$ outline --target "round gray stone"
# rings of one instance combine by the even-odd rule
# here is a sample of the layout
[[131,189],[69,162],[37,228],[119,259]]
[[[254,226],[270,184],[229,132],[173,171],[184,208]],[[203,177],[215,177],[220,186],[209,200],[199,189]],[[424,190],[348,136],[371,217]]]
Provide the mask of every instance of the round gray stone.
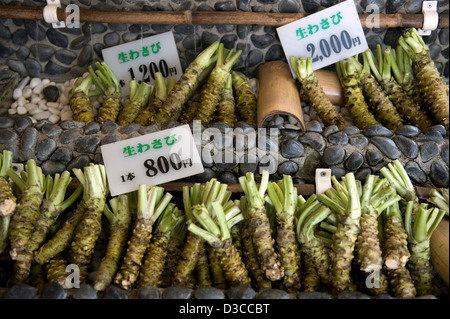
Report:
[[358,291],[343,291],[337,295],[337,299],[370,299],[370,297],[369,296]]
[[104,145],[117,142],[121,140],[121,137],[119,135],[112,133],[113,134],[109,134],[102,138],[101,143],[101,145]]
[[[15,31],[12,36],[12,43],[18,46],[24,45],[28,40],[28,34],[25,29],[19,29]],[[14,52],[13,50],[12,52]]]
[[247,62],[249,67],[251,67],[257,65],[262,61],[264,57],[262,52],[259,50],[252,50],[248,53],[247,58]]
[[69,129],[62,132],[59,138],[60,143],[63,144],[69,144],[73,142],[78,138],[82,135],[81,134],[80,129],[74,128],[73,129]]
[[254,46],[259,49],[263,49],[268,47],[272,44],[274,43],[275,39],[271,34],[266,34],[262,35],[252,34],[250,37],[251,40]]
[[328,142],[332,144],[337,145],[344,146],[348,144],[348,137],[346,133],[342,131],[340,131],[329,135],[327,138]]
[[331,171],[331,175],[336,177],[339,180],[346,175],[347,171],[343,168],[336,166],[332,166],[334,167],[330,167]]
[[407,137],[414,137],[418,136],[421,132],[421,131],[417,126],[411,125],[401,125],[395,132],[395,134],[400,135]]
[[44,174],[49,175],[55,175],[55,174],[64,172],[66,169],[66,165],[65,165],[61,162],[51,161],[53,160],[47,160],[41,164],[41,167]]
[[437,143],[439,143],[443,141],[444,139],[443,135],[439,132],[435,130],[431,130],[433,131],[429,131],[425,134],[419,136],[414,140],[417,142],[422,142],[433,141]]
[[281,1],[278,7],[279,12],[282,13],[297,13],[300,8],[298,1],[294,0],[284,0],[282,1]]
[[21,138],[20,145],[21,149],[25,151],[32,150],[33,150],[36,144],[38,137],[39,134],[37,130],[33,127],[28,127],[24,132]]
[[196,289],[195,290],[193,295],[195,299],[225,299],[225,293],[221,290],[217,288],[209,286],[203,286]]
[[314,13],[318,11],[320,7],[320,1],[318,0],[301,0],[302,6],[306,13]]
[[256,299],[290,299],[290,297],[289,293],[280,289],[277,289],[274,288],[270,289],[265,289],[261,291],[256,295]]
[[50,159],[52,161],[58,162],[67,163],[72,160],[72,153],[71,149],[64,147],[59,147],[51,154]]
[[307,132],[311,132],[322,133],[323,131],[323,130],[322,126],[320,122],[316,120],[310,120],[312,121],[308,121],[305,125],[305,129]]
[[120,43],[120,35],[116,32],[110,32],[106,34],[105,34],[103,38],[103,41],[106,47],[109,47],[117,45]]
[[96,122],[90,122],[86,124],[84,128],[84,134],[86,135],[90,135],[98,133],[100,130],[100,124]]
[[43,90],[43,92],[45,99],[49,102],[55,102],[58,100],[59,96],[59,90],[56,86],[52,85],[48,85],[50,86],[46,86]]
[[227,172],[223,172],[219,173],[218,178],[219,181],[225,184],[234,184],[238,183],[238,179],[236,175],[232,172],[226,171]]
[[48,41],[56,46],[63,48],[67,48],[69,41],[67,36],[57,31],[57,29],[49,28],[46,33]]
[[26,130],[27,128],[32,126],[33,124],[33,123],[30,117],[26,116],[24,116],[16,118],[14,125],[14,128],[17,133],[20,134]]
[[372,174],[372,172],[371,168],[363,167],[364,168],[360,168],[355,174],[355,179],[361,181],[365,181],[367,176],[371,174]]
[[380,136],[383,137],[389,137],[393,135],[393,132],[387,128],[380,124],[372,124],[363,129],[363,134],[368,137]]
[[365,136],[359,135],[357,136],[350,136],[349,139],[349,144],[351,145],[362,149],[368,145],[369,141]]
[[91,37],[89,36],[83,35],[71,41],[70,45],[70,49],[74,50],[78,50],[82,48],[86,45],[90,43],[91,39]]
[[284,57],[284,52],[282,46],[278,44],[273,44],[267,51],[265,57],[265,62],[274,61],[282,60]]
[[46,282],[44,286],[41,295],[40,299],[66,299],[67,295],[67,293],[65,289],[58,283],[54,282]]
[[443,125],[437,124],[439,125],[435,125],[425,128],[423,131],[423,133],[426,134],[436,132],[440,133],[441,135],[445,137],[447,133],[446,129]]
[[442,146],[440,155],[442,159],[448,167],[449,165],[449,145],[448,143]]
[[56,142],[52,139],[46,138],[37,144],[36,149],[36,158],[41,161],[46,160],[47,160],[56,148]]
[[162,294],[162,299],[191,299],[192,295],[192,291],[189,288],[181,286],[171,286],[166,288],[165,288]]
[[[14,71],[19,73],[21,75],[26,75],[28,71],[27,70],[25,66],[24,62],[14,59],[7,59],[6,63],[10,69]],[[5,48],[9,50],[11,50],[10,54],[6,54],[6,56],[4,56],[3,46],[0,42],[0,56],[1,58],[5,58],[14,53],[15,52],[11,49],[4,47]],[[39,73],[40,69],[40,65],[39,67],[39,71],[36,73]]]
[[346,153],[345,148],[340,147],[336,146],[330,146],[326,148],[325,149],[323,155],[323,159],[326,165],[331,166],[339,164],[343,162]]
[[[25,60],[24,65],[29,74],[29,75],[38,77],[42,69],[40,63],[34,59],[30,58],[29,58]],[[51,62],[51,61],[47,63],[47,64]]]
[[297,173],[299,166],[298,168],[298,164],[292,161],[285,161],[278,166],[278,173],[280,176],[285,175],[294,175]]
[[15,285],[14,285],[10,288],[8,290],[3,297],[3,299],[34,299],[37,297],[38,293],[38,289],[27,284],[17,284]]
[[411,159],[413,159],[417,157],[419,152],[419,147],[415,141],[407,137],[400,135],[393,137],[394,141],[399,150],[407,157]]
[[370,149],[366,151],[365,156],[366,161],[370,166],[374,166],[382,162],[384,158],[383,154],[377,150],[370,150]]
[[10,117],[0,116],[0,129],[9,128],[13,127],[15,122],[13,118]]
[[438,156],[440,151],[439,148],[438,144],[432,141],[428,142],[426,142],[422,144],[420,148],[420,152],[422,160],[422,162],[427,162],[433,159]]
[[295,140],[291,139],[288,140],[281,143],[281,155],[287,159],[296,158],[300,157],[304,155],[304,149],[303,145],[299,142]]
[[160,299],[160,292],[158,288],[156,287],[151,287],[146,286],[142,287],[139,287],[137,290],[137,295],[138,299]]
[[412,161],[409,161],[405,166],[405,170],[412,181],[414,183],[420,184],[424,184],[427,180],[427,176],[425,173],[416,162]]
[[54,48],[48,45],[42,44],[36,43],[38,44],[33,44],[30,49],[31,54],[38,60],[41,62],[45,62],[50,60],[54,54],[55,52]]
[[303,292],[299,292],[297,298],[300,299],[333,299],[333,296],[327,293],[323,292],[311,292],[301,291]]
[[93,49],[91,45],[88,45],[84,46],[78,57],[77,61],[77,65],[81,67],[85,67],[86,66],[92,62],[93,54]]
[[118,129],[119,129],[120,126],[116,123],[111,121],[105,121],[101,126],[101,131],[104,133],[111,133]]
[[72,296],[72,299],[98,299],[98,297],[97,293],[93,287],[91,285],[87,284],[80,284],[80,287],[76,289]]
[[33,20],[25,20],[24,22],[25,28],[28,34],[31,39],[37,42],[39,42],[45,39],[46,33],[45,29],[37,24],[37,21]]
[[76,141],[75,146],[75,150],[81,153],[85,153],[94,154],[97,148],[101,141],[99,137],[94,135],[95,136],[88,136],[82,137]]
[[80,155],[72,159],[67,165],[67,169],[70,170],[74,169],[75,168],[83,169],[84,167],[89,165],[91,161],[89,157],[90,156],[82,154],[84,155]]
[[205,183],[213,178],[217,177],[217,173],[212,169],[207,167],[205,169],[204,167],[204,172],[199,174],[195,175],[195,179],[199,182],[201,183]]
[[52,139],[58,137],[63,131],[63,130],[60,126],[52,124],[46,124],[42,126],[41,130],[40,130],[42,134]]
[[128,299],[128,296],[124,290],[118,287],[113,285],[109,285],[106,289],[104,294],[103,299]]
[[431,164],[429,176],[430,180],[431,180],[435,187],[444,188],[448,188],[449,186],[449,172],[447,168],[441,163],[436,161]]
[[344,164],[345,168],[350,171],[355,171],[359,169],[363,164],[364,162],[364,156],[357,152],[354,152],[345,160]]
[[371,138],[371,143],[377,147],[382,153],[388,157],[393,160],[397,159],[399,156],[399,151],[393,140],[387,137],[381,136],[375,136]]
[[68,67],[62,66],[52,61],[49,61],[46,65],[44,71],[46,74],[51,75],[59,75],[66,74],[70,70]]
[[254,289],[250,287],[232,287],[227,290],[226,294],[228,299],[253,299],[256,297],[256,293]]
[[341,130],[349,136],[360,134],[360,132],[361,132],[359,128],[353,125],[350,125],[346,126]]
[[335,125],[331,125],[326,127],[325,128],[323,131],[323,136],[326,138],[330,135],[339,131],[339,128]]

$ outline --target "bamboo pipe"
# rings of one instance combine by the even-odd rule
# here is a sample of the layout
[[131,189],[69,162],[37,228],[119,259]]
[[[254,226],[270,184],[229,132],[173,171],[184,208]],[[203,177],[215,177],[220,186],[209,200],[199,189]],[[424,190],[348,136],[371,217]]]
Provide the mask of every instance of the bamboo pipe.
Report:
[[[300,13],[281,13],[259,12],[229,11],[193,11],[189,10],[179,11],[109,11],[85,9],[80,8],[80,22],[92,22],[138,24],[215,24],[253,25],[272,26],[278,27],[297,20],[306,16],[308,14]],[[397,13],[395,14],[380,14],[378,28],[398,28],[407,27],[421,28],[423,25],[423,14],[405,14]],[[43,7],[14,6],[2,5],[0,8],[0,18],[7,18],[31,20],[43,20]],[[371,14],[359,14],[360,21],[363,28],[372,28],[372,18],[375,16]],[[449,28],[449,14],[440,14],[438,28]],[[70,9],[67,13],[63,7],[57,10],[58,19],[62,21],[66,20],[66,17],[71,14]]]
[[433,233],[430,240],[430,251],[431,263],[433,267],[439,274],[448,287],[449,285],[449,221],[448,217],[444,217],[444,218],[440,223]]

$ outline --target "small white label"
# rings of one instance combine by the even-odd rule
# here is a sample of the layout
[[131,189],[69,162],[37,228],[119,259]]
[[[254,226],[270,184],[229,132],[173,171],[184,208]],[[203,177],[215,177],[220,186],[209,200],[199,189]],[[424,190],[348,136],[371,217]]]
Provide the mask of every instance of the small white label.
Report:
[[190,129],[189,125],[183,125],[172,128],[141,136],[101,146],[101,150],[110,190],[112,196],[115,196],[137,190],[140,184],[145,184],[151,186],[160,184],[190,176],[202,173],[204,169]]
[[362,52],[368,49],[366,38],[361,24],[359,18],[354,1],[348,0],[278,28],[277,31],[286,57],[288,61],[293,56],[297,58],[304,57],[302,58],[312,57],[314,70],[320,69],[324,67]]
[[330,188],[332,187],[331,180],[331,169],[316,169],[315,180],[315,189],[316,195],[318,195],[324,192]]
[[178,81],[182,74],[182,70],[174,37],[172,31],[159,34],[108,48],[102,50],[104,60],[112,70],[119,80],[122,87],[122,93],[125,97],[129,95],[129,82],[134,78],[140,82],[143,81],[150,84],[154,84],[155,72],[161,72],[164,78],[173,78]]

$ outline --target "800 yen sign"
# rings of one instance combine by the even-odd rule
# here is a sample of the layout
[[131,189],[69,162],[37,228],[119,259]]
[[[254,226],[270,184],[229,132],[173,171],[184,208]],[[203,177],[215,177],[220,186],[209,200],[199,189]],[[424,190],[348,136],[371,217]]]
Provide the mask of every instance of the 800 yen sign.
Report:
[[368,49],[368,47],[355,5],[353,1],[346,1],[276,29],[288,61],[291,57],[302,58],[312,57],[313,61],[313,69],[316,70],[362,52]]

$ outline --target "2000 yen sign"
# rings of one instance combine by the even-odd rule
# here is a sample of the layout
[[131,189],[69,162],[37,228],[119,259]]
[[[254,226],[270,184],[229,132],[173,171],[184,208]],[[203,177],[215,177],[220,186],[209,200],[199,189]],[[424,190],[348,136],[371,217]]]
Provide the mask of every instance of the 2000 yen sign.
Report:
[[171,153],[168,160],[165,156],[161,156],[156,159],[156,161],[153,159],[148,159],[143,163],[146,169],[146,175],[149,177],[154,177],[160,172],[164,174],[168,173],[171,168],[177,171],[184,167],[184,168],[192,166],[192,159],[181,160],[180,156],[176,153]]
[[321,39],[319,43],[319,47],[321,55],[318,54],[314,55],[316,51],[315,45],[313,43],[309,43],[306,47],[308,52],[311,52],[311,57],[313,58],[313,62],[321,61],[325,58],[330,57],[332,53],[339,54],[342,50],[342,48],[348,50],[352,48],[352,46],[356,46],[361,44],[359,37],[352,38],[349,33],[345,30],[343,30],[338,38],[336,34],[331,35],[329,40]]

